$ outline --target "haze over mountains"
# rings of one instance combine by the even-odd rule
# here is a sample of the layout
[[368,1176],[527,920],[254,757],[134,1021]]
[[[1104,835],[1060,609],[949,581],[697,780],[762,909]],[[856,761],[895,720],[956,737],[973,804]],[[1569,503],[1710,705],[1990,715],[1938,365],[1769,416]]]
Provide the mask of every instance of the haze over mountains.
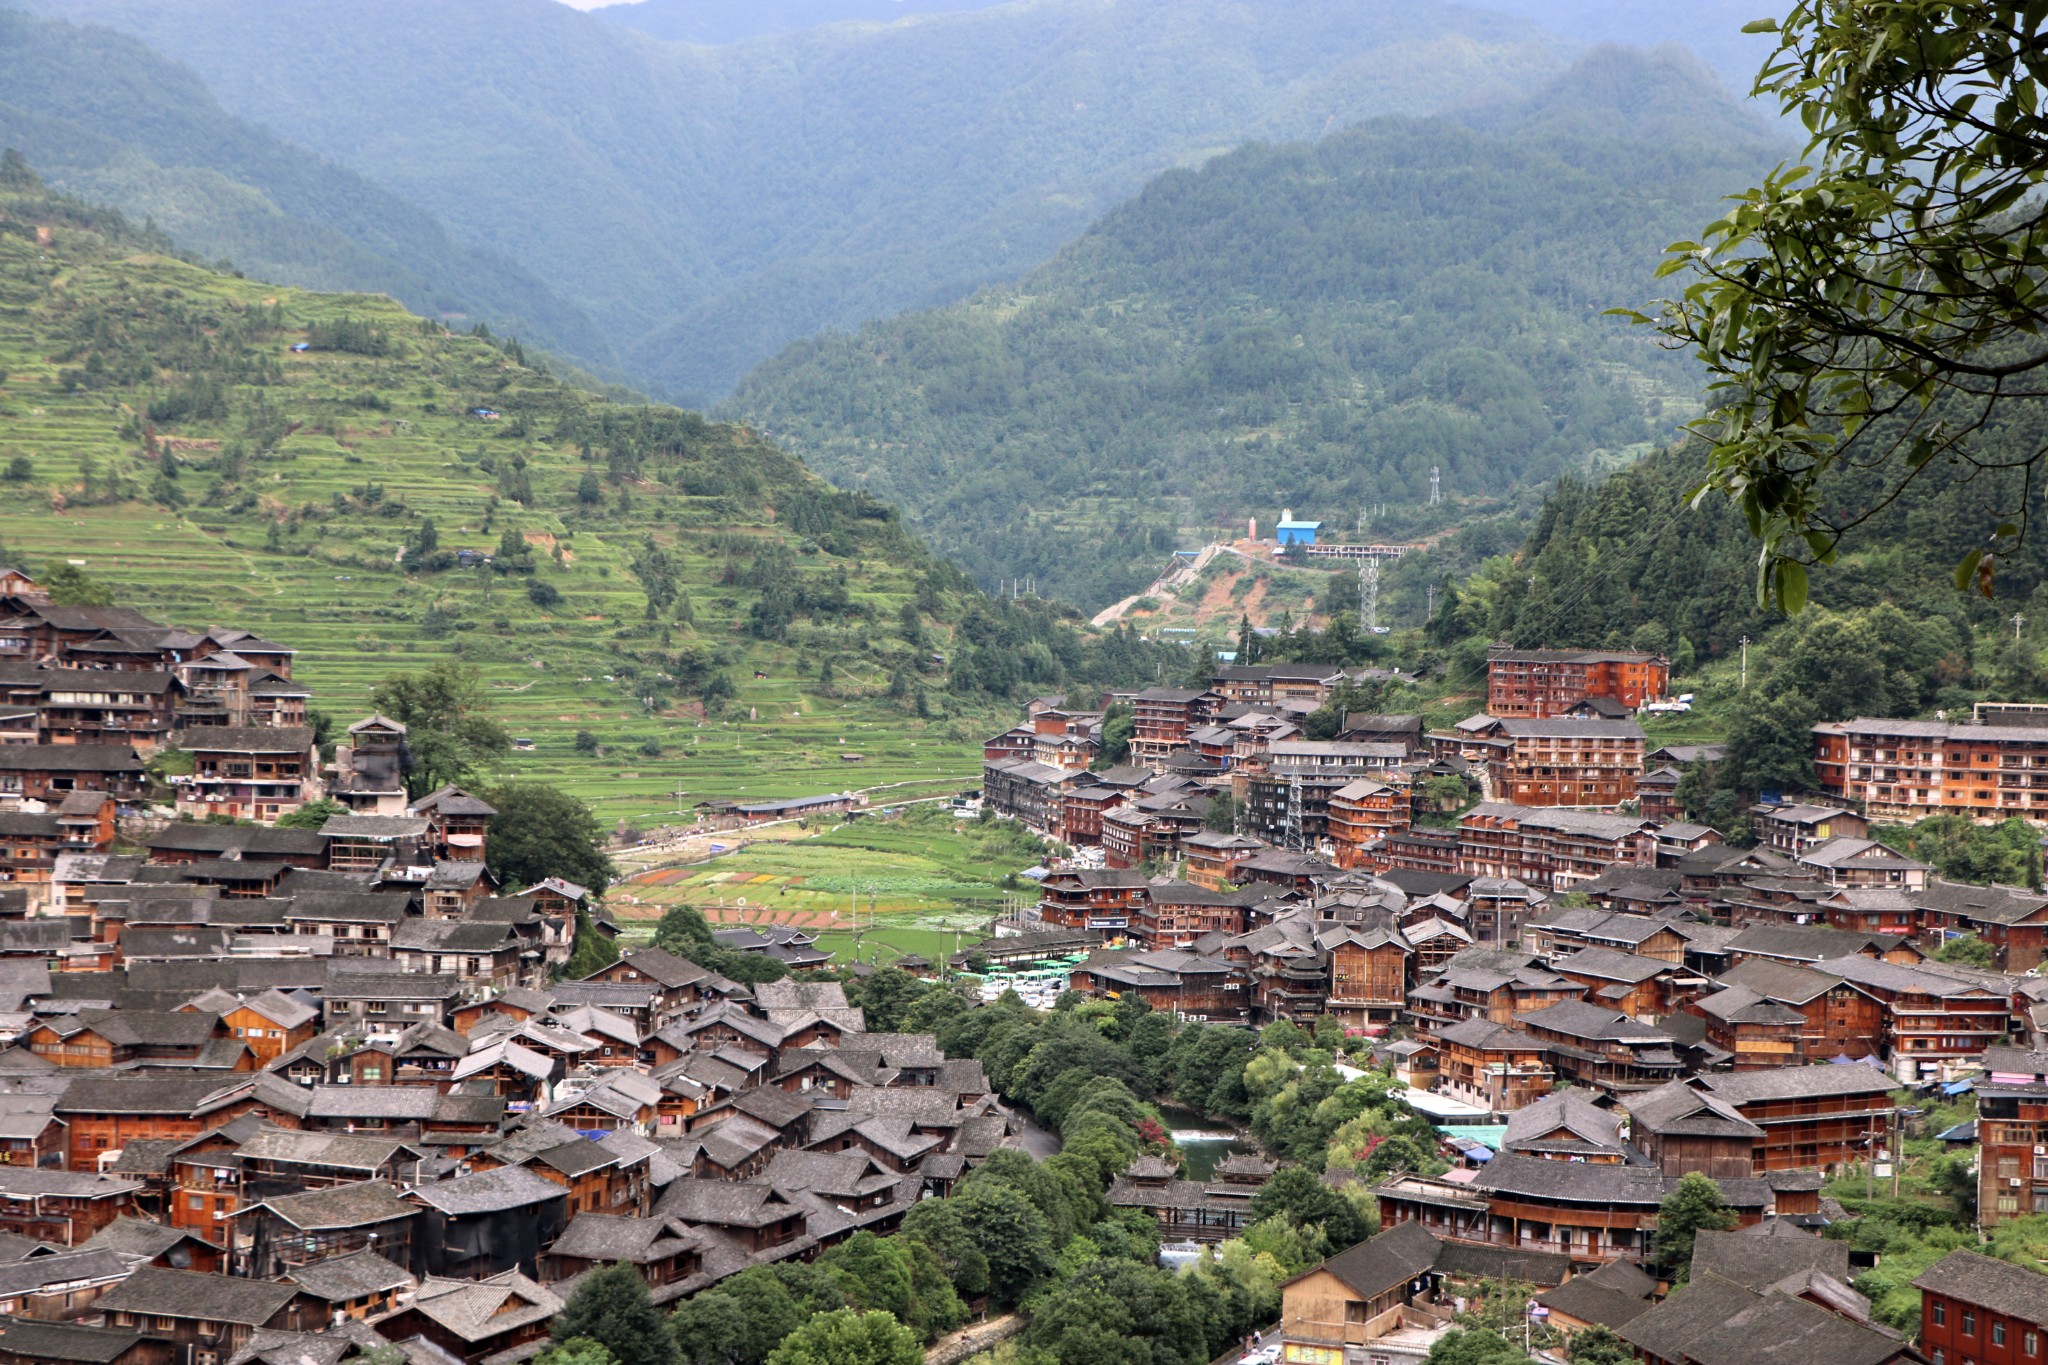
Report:
[[[226,115],[369,180],[437,221],[451,242],[496,253],[545,286],[456,291],[469,314],[511,313],[556,352],[666,395],[716,398],[759,360],[799,337],[955,298],[1035,266],[1158,171],[1260,139],[1310,138],[1381,113],[1425,114],[1530,88],[1569,64],[1569,45],[1529,20],[1450,5],[1419,7],[1391,0],[1124,0],[1034,0],[889,24],[834,24],[712,48],[664,42],[545,0],[449,0],[429,6],[381,0],[312,8],[232,0],[18,0],[42,15],[114,27],[195,73]],[[379,249],[370,226],[288,201],[283,173],[228,156],[196,135],[151,150],[155,166],[217,172],[269,199],[308,236],[333,233],[438,283],[409,253]],[[67,166],[31,146],[70,188],[107,188],[130,209],[176,197],[164,177]],[[115,107],[21,109],[127,144],[137,139]],[[251,230],[187,209],[184,239],[198,250],[227,255]],[[385,287],[366,263],[360,278],[316,280]],[[735,5],[699,8],[699,15],[740,14]]]
[[636,0],[599,6],[580,3],[575,7],[590,10],[600,17],[660,39],[701,44],[724,44],[761,36],[786,34],[828,23],[853,22],[890,23],[919,15],[985,9],[1009,0]]
[[1589,456],[1660,440],[1694,408],[1699,378],[1691,363],[1602,312],[1651,297],[1661,248],[1711,217],[1719,197],[1786,150],[1774,132],[1746,114],[1684,53],[1600,50],[1532,96],[1472,112],[1468,121],[1379,119],[1308,144],[1253,145],[1193,171],[1167,172],[1036,272],[961,303],[798,344],[751,375],[724,411],[760,424],[832,479],[901,504],[937,546],[988,581],[1031,576],[1043,590],[1095,608],[1143,588],[1172,549],[1242,534],[1247,516],[1269,523],[1283,507],[1351,529],[1360,510],[1381,505],[1412,515],[1426,500],[1434,467],[1454,499],[1500,494],[1585,468]]

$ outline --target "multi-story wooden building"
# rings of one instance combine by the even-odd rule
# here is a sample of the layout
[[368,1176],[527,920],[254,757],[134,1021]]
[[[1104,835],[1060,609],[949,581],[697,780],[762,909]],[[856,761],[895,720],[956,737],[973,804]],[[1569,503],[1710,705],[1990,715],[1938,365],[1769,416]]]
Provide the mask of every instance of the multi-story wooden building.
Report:
[[1806,1168],[1835,1168],[1884,1150],[1895,1111],[1891,1095],[1894,1079],[1871,1067],[1821,1064],[1698,1075],[1689,1083],[1721,1101],[1760,1132],[1751,1155],[1755,1173]]
[[1842,807],[1805,802],[1780,802],[1753,804],[1749,810],[1751,828],[1758,845],[1788,857],[1797,858],[1808,850],[1837,837],[1864,838],[1869,834],[1869,820],[1859,813]]
[[242,727],[202,727],[186,730],[179,742],[193,757],[193,772],[175,781],[179,812],[195,816],[221,815],[270,822],[321,795],[317,752],[311,727],[246,726]]
[[1617,866],[1654,867],[1656,862],[1655,825],[1638,817],[1568,809],[1551,809],[1491,801],[1479,804],[1459,818],[1458,871],[1477,877],[1512,878],[1532,886],[1558,891],[1597,878]]
[[1478,1017],[1442,1029],[1435,1035],[1440,1049],[1438,1089],[1465,1102],[1486,1106],[1494,1116],[1514,1112],[1550,1093],[1555,1079],[1548,1047],[1527,1033]]
[[2048,1051],[2031,1051],[2015,1047],[1988,1048],[1983,1056],[1984,1074],[1977,1084],[1979,1160],[1977,1211],[1980,1226],[2048,1212]]
[[1973,885],[1933,880],[1904,896],[1918,914],[1914,929],[1931,949],[1957,936],[1972,935],[1992,945],[1996,968],[2014,974],[2028,973],[2048,959],[2048,895],[2011,887]]
[[162,745],[174,729],[185,688],[175,675],[165,672],[141,672],[63,668],[49,670],[42,686],[37,721],[39,738],[45,743],[106,745],[127,743],[146,753]]
[[1208,718],[1223,701],[1217,694],[1207,690],[1155,687],[1138,692],[1133,699],[1133,729],[1130,741],[1130,753],[1133,763],[1159,770],[1168,754],[1187,747],[1189,734]]
[[1260,890],[1215,891],[1193,883],[1167,880],[1149,883],[1133,911],[1129,933],[1147,948],[1186,947],[1205,935],[1215,933],[1233,936],[1246,932],[1246,908],[1265,898]]
[[1914,1079],[1919,1068],[1931,1068],[1975,1058],[2012,1029],[2012,994],[2006,978],[1992,973],[1970,973],[1967,969],[1923,967],[1847,955],[1814,963],[1814,971],[1840,978],[1877,1001],[1882,1009],[1882,1025],[1877,1041],[1903,1079]]
[[2036,1365],[2048,1357],[2048,1275],[2021,1265],[1959,1248],[1928,1269],[1912,1282],[1922,1291],[1919,1351],[1933,1365]]
[[1497,717],[1544,719],[1558,717],[1590,698],[1606,698],[1631,711],[1666,694],[1670,679],[1668,660],[1646,653],[1579,650],[1519,650],[1500,648],[1488,653],[1488,712]]
[[1819,785],[1826,794],[1850,802],[1872,817],[1911,821],[1938,814],[1962,814],[1979,821],[1995,821],[2017,816],[2038,822],[2048,820],[2048,727],[1968,724],[1955,722],[1860,718],[1814,726],[1815,769]]
[[1189,882],[1214,890],[1239,884],[1241,870],[1246,862],[1267,848],[1262,841],[1246,836],[1205,830],[1185,837],[1179,842]]
[[76,791],[105,792],[122,801],[135,801],[147,793],[148,781],[141,760],[128,743],[112,744],[0,744],[0,805],[12,805],[23,801],[58,802]]
[[1516,1013],[1514,1023],[1550,1047],[1558,1074],[1576,1084],[1617,1094],[1651,1088],[1680,1075],[1683,1069],[1672,1035],[1620,1012],[1579,1000],[1565,1000],[1538,1010]]
[[1411,821],[1410,795],[1406,789],[1372,778],[1357,778],[1329,793],[1326,806],[1326,834],[1334,850],[1333,859],[1339,867],[1347,869],[1376,865],[1374,856],[1367,851],[1376,847],[1387,835],[1407,828]]
[[[1858,1059],[1880,1055],[1884,1046],[1885,1010],[1879,999],[1843,977],[1782,961],[1750,956],[1716,978],[1725,991],[1703,997],[1688,1008],[1709,1018],[1709,1038],[1733,1053],[1737,1050],[1715,1039],[1713,1020],[1722,1012],[1734,1013],[1759,1000],[1781,1006],[1800,1016],[1782,1065],[1827,1061],[1840,1055]],[[1762,1056],[1776,1049],[1751,1048],[1750,1064],[1762,1064]],[[1714,1004],[1719,995],[1742,991],[1733,1003]]]
[[1493,798],[1525,806],[1568,806],[1610,808],[1634,799],[1644,753],[1644,734],[1632,719],[1503,719],[1482,715],[1460,722],[1454,731],[1431,734],[1432,754],[1439,759],[1458,758],[1484,768]]
[[1339,923],[1318,929],[1316,944],[1328,956],[1330,976],[1325,1011],[1348,1028],[1364,1030],[1393,1024],[1405,1010],[1407,988],[1413,978],[1414,948],[1398,929],[1389,924],[1375,925]]
[[1281,663],[1277,664],[1227,665],[1219,668],[1211,680],[1211,689],[1222,701],[1262,706],[1293,702],[1312,710],[1325,704],[1347,676],[1342,669],[1331,665]]
[[1132,918],[1145,898],[1147,878],[1136,869],[1071,869],[1049,873],[1040,884],[1039,917],[1045,924],[1065,929],[1083,929],[1120,934],[1130,931]]

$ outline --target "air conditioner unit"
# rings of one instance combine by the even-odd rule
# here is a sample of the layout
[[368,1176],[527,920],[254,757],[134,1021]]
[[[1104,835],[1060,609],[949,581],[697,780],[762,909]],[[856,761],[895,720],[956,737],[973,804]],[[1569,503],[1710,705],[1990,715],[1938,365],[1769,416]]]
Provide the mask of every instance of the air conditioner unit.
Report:
[[2035,1155],[2048,1155],[2048,1147],[2037,1143],[2032,1150]]
[[2011,1177],[2008,1181],[2009,1187],[2016,1188],[2020,1187],[2023,1183],[2020,1177]]
[[212,1216],[215,1221],[224,1221],[230,1217],[230,1212],[227,1210],[215,1210]]

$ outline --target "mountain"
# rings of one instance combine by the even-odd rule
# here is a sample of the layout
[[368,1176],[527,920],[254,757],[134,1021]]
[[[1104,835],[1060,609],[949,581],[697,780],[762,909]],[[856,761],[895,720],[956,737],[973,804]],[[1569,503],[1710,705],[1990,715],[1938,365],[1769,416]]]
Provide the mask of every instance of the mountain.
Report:
[[610,346],[589,318],[555,297],[541,281],[488,250],[455,244],[431,216],[368,180],[227,114],[195,75],[122,34],[0,10],[0,146],[18,147],[59,187],[148,216],[190,249],[259,276],[319,288],[385,292],[423,312],[482,320],[607,368]]
[[1473,9],[1372,0],[1037,0],[884,25],[836,24],[717,48],[659,41],[547,0],[354,0],[347,5],[281,6],[256,0],[15,0],[38,13],[113,26],[196,71],[225,110],[367,177],[437,218],[453,239],[497,250],[600,322],[630,377],[668,395],[716,395],[792,339],[951,299],[1036,265],[1159,171],[1256,138],[1306,138],[1377,114],[1426,113],[1538,83],[1564,66],[1558,43],[1531,24]]
[[[757,435],[672,408],[612,402],[554,379],[515,344],[449,330],[382,297],[307,293],[221,273],[176,256],[163,234],[47,190],[13,157],[0,165],[0,557],[35,573],[67,560],[132,604],[187,627],[234,624],[292,644],[320,711],[344,724],[361,714],[378,679],[452,658],[481,668],[500,717],[533,747],[511,756],[511,771],[551,778],[594,801],[603,815],[643,822],[672,810],[685,771],[688,805],[712,795],[764,799],[887,782],[970,777],[1008,689],[1154,676],[1158,661],[1126,638],[1086,645],[1050,606],[988,601],[908,534],[892,511],[863,494],[835,490]],[[593,756],[574,742],[585,730],[609,752]]]
[[1363,508],[1387,506],[1377,533],[1415,535],[1434,467],[1452,499],[1434,526],[1458,515],[1460,500],[1505,495],[1654,439],[1693,406],[1695,369],[1601,311],[1650,298],[1661,248],[1711,218],[1719,196],[1770,161],[1777,148],[1683,53],[1602,50],[1533,96],[1471,110],[1470,121],[1378,119],[1311,144],[1251,145],[1197,169],[1166,172],[1038,271],[960,303],[802,342],[752,373],[723,411],[758,424],[832,478],[902,505],[937,546],[989,582],[1019,577],[1094,607],[1139,590],[1173,548],[1291,509],[1349,531]]
[[829,23],[854,22],[888,23],[923,14],[982,9],[1011,0],[635,0],[591,9],[596,16],[662,40],[714,45],[732,43],[767,35],[783,35]]
[[1612,44],[1647,48],[1669,43],[1681,44],[1712,68],[1731,92],[1747,95],[1759,69],[1776,47],[1776,35],[1743,33],[1742,28],[1756,18],[1782,14],[1783,4],[1759,4],[1757,0],[1483,0],[1488,9],[1525,18],[1574,43],[1585,45]]

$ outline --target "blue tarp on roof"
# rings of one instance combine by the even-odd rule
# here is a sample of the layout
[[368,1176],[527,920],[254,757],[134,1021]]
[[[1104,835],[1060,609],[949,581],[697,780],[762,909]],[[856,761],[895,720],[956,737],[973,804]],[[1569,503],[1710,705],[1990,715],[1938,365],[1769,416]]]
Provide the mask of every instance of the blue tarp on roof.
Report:
[[1971,1092],[1974,1088],[1974,1078],[1968,1078],[1951,1082],[1942,1086],[1942,1094],[1951,1096]]
[[1977,1122],[1973,1119],[1954,1126],[1936,1135],[1938,1141],[1959,1143],[1974,1143],[1977,1139]]

